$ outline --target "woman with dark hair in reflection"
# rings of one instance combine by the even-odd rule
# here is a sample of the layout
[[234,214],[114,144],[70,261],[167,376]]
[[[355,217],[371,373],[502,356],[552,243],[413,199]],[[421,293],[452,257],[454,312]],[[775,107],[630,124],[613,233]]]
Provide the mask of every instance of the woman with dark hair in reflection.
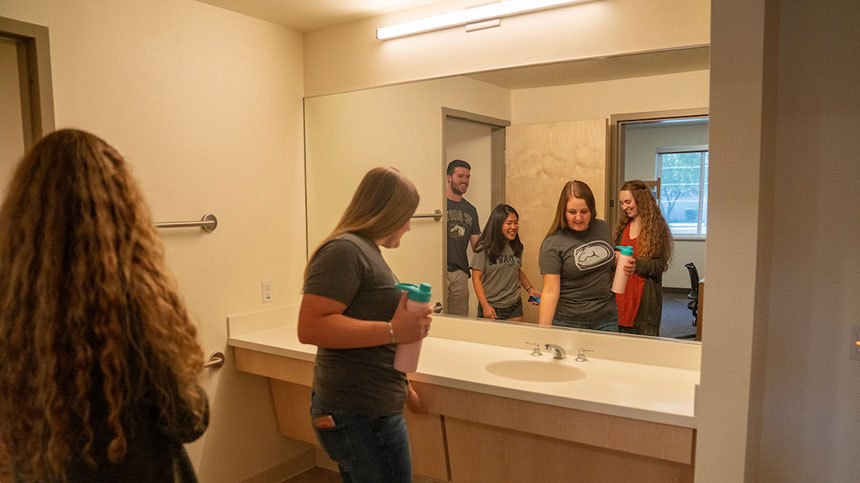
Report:
[[471,264],[473,284],[479,302],[478,317],[497,320],[523,321],[523,308],[519,290],[521,286],[531,297],[540,298],[540,293],[536,292],[528,278],[521,268],[523,247],[518,235],[519,225],[519,216],[514,208],[506,204],[499,204],[492,211],[477,244]]
[[633,262],[621,268],[627,273],[628,277],[624,294],[616,294],[619,318],[619,331],[626,333],[655,336],[659,335],[662,307],[662,274],[667,269],[673,248],[672,235],[651,191],[644,182],[636,180],[626,182],[621,188],[619,196],[621,212],[613,236],[616,245],[633,247]]
[[543,276],[543,295],[540,306],[539,325],[547,325],[618,332],[618,322],[615,298],[610,290],[613,266],[615,258],[610,229],[605,221],[597,219],[593,193],[587,184],[581,181],[569,181],[564,187],[560,195],[554,220],[541,246],[539,258],[540,269]]

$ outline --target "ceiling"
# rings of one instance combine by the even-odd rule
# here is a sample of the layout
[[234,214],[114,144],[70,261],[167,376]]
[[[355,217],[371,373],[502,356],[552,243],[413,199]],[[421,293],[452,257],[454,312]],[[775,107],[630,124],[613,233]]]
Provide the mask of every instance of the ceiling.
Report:
[[690,71],[705,70],[709,68],[709,46],[613,56],[543,65],[536,65],[505,69],[469,75],[471,78],[510,89],[519,89],[604,81],[617,79],[658,75]]
[[197,0],[202,2],[265,20],[304,32],[315,30],[357,20],[435,3],[441,3],[440,0]]

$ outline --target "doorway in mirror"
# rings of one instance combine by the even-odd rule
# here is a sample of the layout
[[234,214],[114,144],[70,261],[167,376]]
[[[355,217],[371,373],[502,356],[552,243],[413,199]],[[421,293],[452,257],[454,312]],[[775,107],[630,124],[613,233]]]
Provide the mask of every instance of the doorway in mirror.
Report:
[[[443,181],[442,206],[447,206],[445,219],[447,227],[443,244],[445,259],[443,286],[445,313],[476,317],[478,303],[470,278],[462,282],[463,274],[470,277],[470,273],[462,273],[463,263],[456,263],[457,259],[471,260],[473,245],[469,231],[469,224],[464,222],[461,212],[453,207],[458,201],[450,202],[451,198],[460,198],[473,205],[477,214],[477,226],[483,231],[488,215],[494,206],[505,201],[505,128],[510,122],[468,112],[443,108],[443,163],[441,177]],[[448,165],[455,160],[465,160],[471,168],[468,173],[470,177],[466,183],[453,186],[453,196],[448,174]],[[462,311],[451,311],[449,295],[457,296],[453,291],[468,293],[468,313],[457,313]],[[451,279],[460,281],[452,284]],[[469,241],[463,244],[463,237]],[[465,253],[458,252],[465,248]],[[450,271],[454,276],[447,276]]]

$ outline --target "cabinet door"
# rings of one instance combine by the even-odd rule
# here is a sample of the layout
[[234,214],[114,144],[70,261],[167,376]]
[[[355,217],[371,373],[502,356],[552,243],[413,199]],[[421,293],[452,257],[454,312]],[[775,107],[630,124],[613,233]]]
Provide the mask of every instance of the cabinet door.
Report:
[[[448,481],[448,475],[441,415],[415,415],[405,410],[406,421],[409,433],[412,454],[413,474],[439,481]],[[270,383],[280,434],[320,447],[310,421],[310,410],[311,388],[307,386],[270,378]],[[337,468],[332,464],[322,466],[331,469]]]

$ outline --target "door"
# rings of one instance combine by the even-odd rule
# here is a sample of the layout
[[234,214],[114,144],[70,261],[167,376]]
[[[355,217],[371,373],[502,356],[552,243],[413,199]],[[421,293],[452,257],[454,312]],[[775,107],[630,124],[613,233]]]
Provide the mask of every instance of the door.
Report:
[[[474,205],[478,214],[478,223],[482,230],[487,221],[489,213],[496,204],[504,202],[505,185],[504,140],[506,121],[466,112],[444,109],[445,122],[444,131],[444,157],[443,176],[448,163],[456,159],[464,160],[470,164],[471,182],[468,190],[463,197]],[[478,304],[473,285],[469,282],[469,317],[476,317]],[[472,249],[467,247],[467,259],[472,260]],[[443,293],[447,293],[447,278],[443,277],[446,285],[443,289]],[[443,243],[445,254],[447,260],[447,243]],[[442,195],[444,207],[445,201],[444,186]]]

